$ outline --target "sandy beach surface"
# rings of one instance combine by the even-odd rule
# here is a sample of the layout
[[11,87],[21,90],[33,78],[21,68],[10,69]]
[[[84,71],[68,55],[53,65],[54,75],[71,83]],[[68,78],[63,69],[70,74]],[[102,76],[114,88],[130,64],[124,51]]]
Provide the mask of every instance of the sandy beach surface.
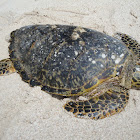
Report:
[[[40,90],[40,87],[31,88],[27,83],[23,82],[18,74],[16,73],[9,75],[0,77],[0,140],[140,140],[140,91],[136,90],[131,90],[129,102],[124,111],[120,113],[102,120],[94,121],[96,120],[82,119],[76,118],[72,115],[67,113],[62,107],[65,102],[70,99],[59,100]],[[25,25],[38,24],[61,24],[82,26],[103,32],[112,36],[116,32],[120,32],[127,33],[140,42],[140,0],[75,0],[4,0],[0,0],[0,60],[8,57],[8,41],[10,32]]]

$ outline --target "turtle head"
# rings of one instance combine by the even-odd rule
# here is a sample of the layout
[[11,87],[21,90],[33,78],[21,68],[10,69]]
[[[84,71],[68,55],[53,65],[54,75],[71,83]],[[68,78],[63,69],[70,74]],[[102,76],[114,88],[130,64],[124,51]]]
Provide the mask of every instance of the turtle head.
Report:
[[128,48],[134,57],[135,61],[136,59],[136,64],[134,70],[133,76],[132,78],[131,87],[135,89],[140,89],[140,44],[134,39],[128,35],[121,33],[116,33],[114,37],[122,41]]

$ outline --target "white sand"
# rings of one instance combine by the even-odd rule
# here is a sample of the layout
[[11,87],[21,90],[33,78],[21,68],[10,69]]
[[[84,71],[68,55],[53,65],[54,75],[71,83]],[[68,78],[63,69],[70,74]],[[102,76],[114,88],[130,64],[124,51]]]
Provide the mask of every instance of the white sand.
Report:
[[[65,112],[62,107],[66,100],[59,100],[40,90],[40,87],[32,88],[27,84],[22,81],[19,75],[17,73],[4,77],[0,77],[0,139],[3,140],[42,140],[110,140],[136,140],[140,139],[140,91],[131,90],[130,99],[128,104],[124,111],[119,114],[109,117],[105,119],[96,121],[94,120],[79,119],[72,116]],[[8,42],[6,42],[11,31],[25,25],[34,24],[60,24],[77,25],[95,29],[108,34],[111,35],[117,31],[126,33],[132,36],[140,42],[140,0],[97,0],[73,0],[23,0],[0,0],[0,43],[0,60],[8,57]]]

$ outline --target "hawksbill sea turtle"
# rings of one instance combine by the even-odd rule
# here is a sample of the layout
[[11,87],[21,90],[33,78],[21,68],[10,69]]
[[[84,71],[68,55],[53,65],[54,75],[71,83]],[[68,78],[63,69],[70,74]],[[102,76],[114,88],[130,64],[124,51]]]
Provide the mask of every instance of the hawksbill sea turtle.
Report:
[[107,117],[122,111],[128,103],[130,89],[140,89],[140,46],[136,40],[125,34],[120,33],[116,33],[115,37],[112,37],[97,31],[90,29],[81,27],[64,25],[31,25],[23,27],[12,32],[10,41],[9,50],[10,58],[6,59],[0,61],[0,74],[1,76],[16,72],[21,76],[22,80],[28,83],[31,87],[40,86],[42,90],[48,93],[67,97],[74,96],[78,97],[81,96],[85,96],[87,100],[75,100],[69,101],[64,105],[64,109],[72,113],[77,117],[83,118],[100,119]]

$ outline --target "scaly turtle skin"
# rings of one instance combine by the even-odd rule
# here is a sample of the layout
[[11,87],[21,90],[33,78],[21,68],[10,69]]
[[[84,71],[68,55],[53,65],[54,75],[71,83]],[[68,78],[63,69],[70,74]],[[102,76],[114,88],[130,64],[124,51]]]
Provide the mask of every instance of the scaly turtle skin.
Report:
[[17,71],[20,75],[23,81],[27,82],[31,86],[41,86],[41,89],[49,93],[67,97],[70,96],[84,96],[88,99],[85,100],[71,101],[65,104],[64,107],[68,112],[72,112],[77,117],[96,119],[101,119],[119,112],[123,110],[127,103],[129,98],[129,89],[131,88],[140,89],[140,46],[137,41],[125,34],[116,34],[115,38],[109,36],[91,29],[73,26],[59,25],[33,25],[31,26],[26,26],[12,32],[11,35],[9,50],[10,55],[10,59],[7,59],[0,61],[0,75],[8,74]]

